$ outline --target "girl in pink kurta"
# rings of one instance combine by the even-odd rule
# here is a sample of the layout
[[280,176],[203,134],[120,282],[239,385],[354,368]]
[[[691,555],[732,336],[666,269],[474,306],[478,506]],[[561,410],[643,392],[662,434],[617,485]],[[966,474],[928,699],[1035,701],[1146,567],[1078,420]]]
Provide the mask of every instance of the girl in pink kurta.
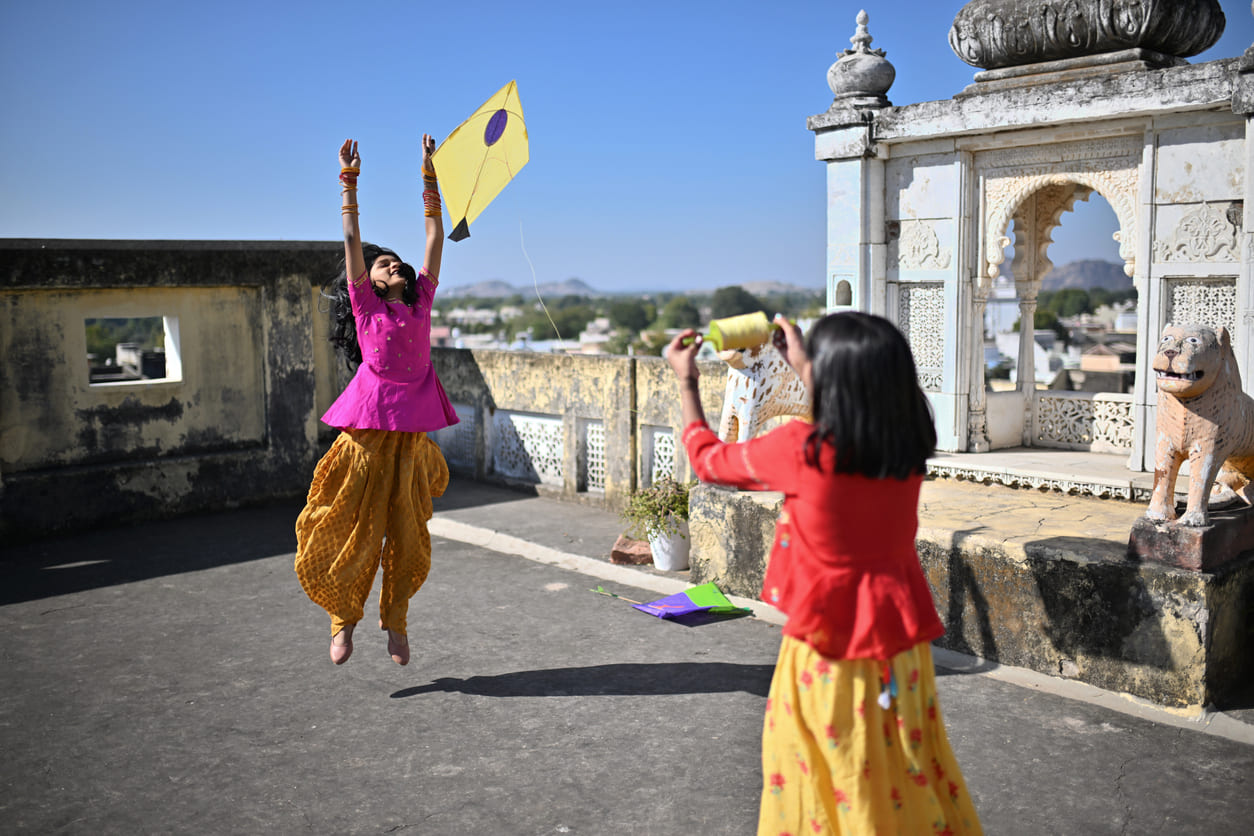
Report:
[[449,474],[439,447],[426,434],[459,421],[430,362],[431,305],[438,282],[443,237],[441,209],[431,156],[435,141],[423,135],[423,173],[426,210],[426,248],[423,268],[418,273],[391,250],[361,243],[357,219],[356,184],[361,165],[356,143],[348,139],[340,150],[343,224],[345,237],[345,274],[336,282],[333,337],[356,374],[321,420],[342,431],[316,468],[306,506],[297,521],[296,573],[308,596],[330,613],[332,630],[331,659],[337,665],[347,661],[353,650],[352,636],[379,567],[383,569],[379,625],[387,634],[391,659],[403,666],[410,660],[406,624],[409,599],[423,583],[430,568],[430,538],[426,525],[432,514],[432,498],[443,494]]

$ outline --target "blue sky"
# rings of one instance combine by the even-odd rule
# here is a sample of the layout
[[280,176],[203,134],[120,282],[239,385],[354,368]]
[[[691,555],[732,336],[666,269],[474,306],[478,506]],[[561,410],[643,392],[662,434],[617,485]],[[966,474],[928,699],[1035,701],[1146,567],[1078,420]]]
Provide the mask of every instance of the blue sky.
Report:
[[[0,14],[0,132],[6,200],[0,203],[0,236],[57,238],[339,240],[338,147],[346,136],[358,139],[363,159],[360,194],[362,235],[416,259],[422,243],[421,185],[417,175],[422,132],[441,140],[503,84],[516,78],[530,136],[532,161],[473,225],[470,239],[446,245],[442,279],[449,287],[498,278],[523,287],[542,282],[578,277],[600,290],[711,288],[768,278],[818,288],[824,282],[824,177],[804,120],[830,106],[826,69],[849,44],[860,8],[870,14],[870,33],[898,70],[889,98],[897,105],[952,97],[978,71],[958,60],[946,40],[959,0],[895,2],[644,0],[628,5],[578,2],[234,2],[198,3],[50,0],[43,3],[6,3]],[[1113,212],[1097,197],[1066,218],[1050,254],[1056,262],[1080,258],[1116,259]],[[1222,1],[1228,24],[1221,42],[1192,62],[1238,56],[1254,41],[1254,17],[1247,2]]]

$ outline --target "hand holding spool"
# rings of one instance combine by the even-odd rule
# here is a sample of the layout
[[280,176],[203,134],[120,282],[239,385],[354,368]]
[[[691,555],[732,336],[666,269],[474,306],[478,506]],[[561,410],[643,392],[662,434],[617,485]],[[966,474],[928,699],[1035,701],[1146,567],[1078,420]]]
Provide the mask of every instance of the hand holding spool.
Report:
[[[750,348],[764,344],[769,340],[775,339],[777,347],[784,351],[784,346],[780,344],[783,333],[779,321],[786,321],[782,317],[778,317],[776,322],[769,321],[766,314],[762,311],[714,320],[710,322],[708,334],[702,337],[703,341],[709,343],[718,351]],[[684,338],[682,345],[690,345],[697,337],[693,336]]]

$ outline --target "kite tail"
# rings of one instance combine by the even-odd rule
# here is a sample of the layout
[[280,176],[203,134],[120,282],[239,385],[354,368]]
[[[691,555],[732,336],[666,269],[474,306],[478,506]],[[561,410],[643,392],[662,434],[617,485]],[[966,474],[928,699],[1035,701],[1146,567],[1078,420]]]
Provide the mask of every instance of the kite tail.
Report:
[[560,332],[548,311],[539,291],[535,270],[525,248],[525,242],[523,238],[522,224],[520,220],[520,243],[524,257],[528,262],[533,278],[533,285],[538,299],[558,338],[559,342],[563,341]]

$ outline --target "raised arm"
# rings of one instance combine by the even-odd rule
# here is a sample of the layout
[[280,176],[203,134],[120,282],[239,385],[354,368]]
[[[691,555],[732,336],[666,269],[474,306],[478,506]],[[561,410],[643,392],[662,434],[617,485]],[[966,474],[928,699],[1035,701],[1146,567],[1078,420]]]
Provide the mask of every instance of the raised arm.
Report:
[[442,211],[438,189],[438,184],[431,156],[435,150],[435,141],[430,135],[424,134],[422,141],[423,154],[422,171],[424,190],[426,245],[423,266],[432,279],[438,281],[441,264],[444,235],[443,232]]
[[363,277],[365,265],[358,220],[357,189],[357,180],[360,170],[360,161],[357,142],[347,138],[339,151],[341,170],[340,179],[342,190],[342,223],[344,236],[346,273],[349,282],[355,282]]
[[[675,337],[666,351],[666,358],[676,376],[679,385],[682,419],[685,427],[694,422],[706,422],[701,401],[698,381],[699,373],[696,363],[696,356],[702,344],[702,338],[695,330],[689,329]],[[690,341],[685,345],[685,339]]]

